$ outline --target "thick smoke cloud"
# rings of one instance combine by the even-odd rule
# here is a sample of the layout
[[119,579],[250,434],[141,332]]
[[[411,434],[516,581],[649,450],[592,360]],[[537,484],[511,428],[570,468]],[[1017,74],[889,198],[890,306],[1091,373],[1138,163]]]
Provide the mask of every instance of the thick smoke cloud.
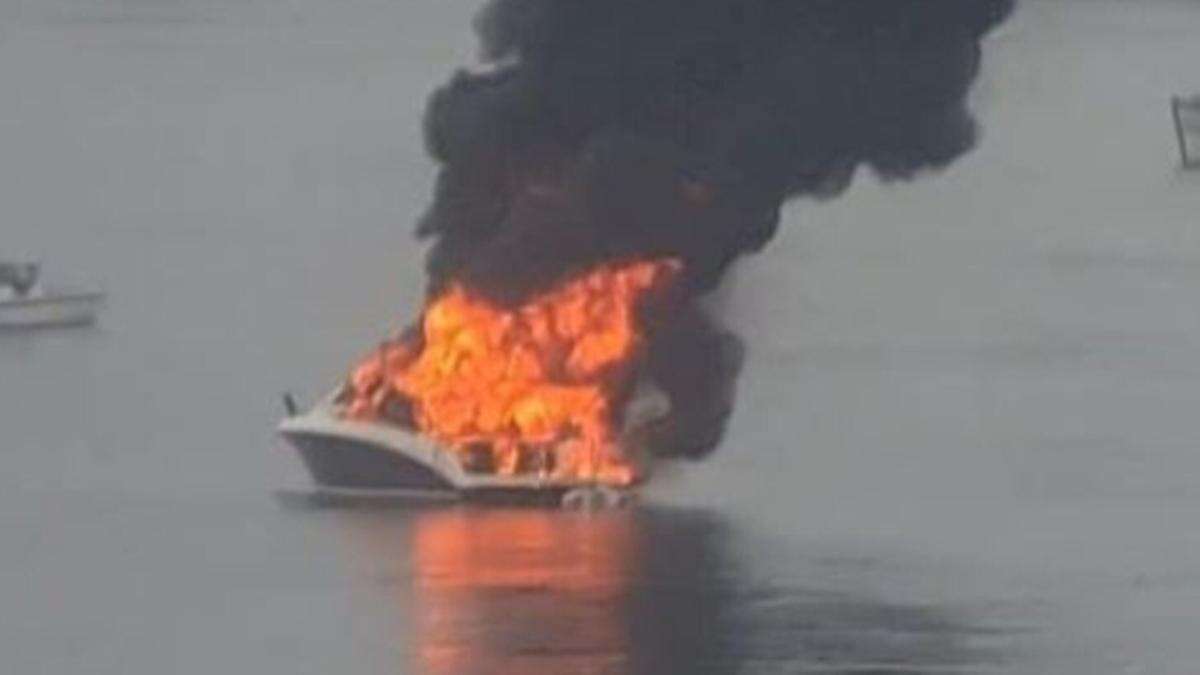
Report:
[[[426,115],[427,148],[442,167],[433,204],[418,226],[420,235],[435,238],[428,260],[431,293],[456,278],[502,302],[514,302],[576,270],[604,260],[653,255],[675,255],[685,262],[684,296],[695,297],[714,287],[733,260],[764,246],[776,232],[781,204],[791,196],[833,197],[845,190],[858,170],[867,167],[885,180],[905,180],[945,166],[974,146],[977,128],[965,100],[981,64],[980,39],[1011,12],[1013,0],[492,0],[476,20],[488,73],[459,73],[432,97]],[[695,409],[726,415],[742,351],[731,338],[693,309],[682,309],[680,326],[662,332],[672,349],[652,349],[650,370],[679,403],[687,399]],[[677,371],[705,362],[728,381],[698,384]],[[680,452],[699,454],[706,443],[683,443]]]

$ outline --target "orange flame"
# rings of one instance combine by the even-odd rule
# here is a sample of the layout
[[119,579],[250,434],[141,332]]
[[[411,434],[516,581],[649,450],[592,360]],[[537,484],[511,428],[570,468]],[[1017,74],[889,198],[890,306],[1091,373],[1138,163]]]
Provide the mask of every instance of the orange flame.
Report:
[[616,445],[613,414],[614,399],[623,388],[644,340],[637,319],[638,302],[650,292],[663,287],[675,277],[681,264],[671,259],[606,264],[536,296],[516,309],[504,309],[457,283],[432,301],[425,311],[419,349],[413,340],[390,344],[356,368],[349,381],[348,418],[377,420],[388,401],[401,400],[411,406],[412,420],[421,432],[463,454],[470,448],[485,447],[495,471],[503,476],[517,473],[524,451],[537,447],[553,452],[552,464],[541,469],[556,476],[624,485],[636,479],[634,467]]

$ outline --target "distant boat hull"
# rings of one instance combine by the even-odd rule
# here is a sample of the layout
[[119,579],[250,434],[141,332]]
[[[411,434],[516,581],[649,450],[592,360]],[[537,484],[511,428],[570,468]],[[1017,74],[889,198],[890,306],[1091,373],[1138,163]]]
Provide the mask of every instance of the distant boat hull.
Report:
[[79,292],[77,293],[51,293],[30,297],[8,298],[0,301],[0,328],[35,328],[86,325],[94,322],[104,295],[96,292]]

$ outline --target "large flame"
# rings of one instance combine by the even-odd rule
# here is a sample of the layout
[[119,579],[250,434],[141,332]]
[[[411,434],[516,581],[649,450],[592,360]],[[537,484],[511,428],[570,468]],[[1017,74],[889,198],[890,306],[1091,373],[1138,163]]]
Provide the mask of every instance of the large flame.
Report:
[[616,400],[628,391],[630,373],[644,341],[636,310],[647,293],[665,287],[681,268],[673,258],[606,264],[535,296],[516,309],[503,308],[457,283],[435,298],[425,310],[420,335],[387,344],[357,367],[349,380],[348,418],[378,420],[392,406],[397,406],[420,432],[463,454],[486,452],[488,469],[505,476],[517,473],[532,457],[539,457],[537,470],[554,476],[624,485],[636,479],[635,467],[616,444],[614,408]]

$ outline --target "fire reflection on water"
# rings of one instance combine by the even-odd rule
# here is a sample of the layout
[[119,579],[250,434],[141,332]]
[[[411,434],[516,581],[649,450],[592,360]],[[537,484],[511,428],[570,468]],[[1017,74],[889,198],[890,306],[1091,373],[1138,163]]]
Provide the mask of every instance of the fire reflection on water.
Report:
[[422,672],[436,675],[479,672],[523,674],[543,671],[552,663],[554,672],[625,672],[630,640],[620,609],[628,592],[637,543],[628,513],[570,517],[538,511],[509,511],[490,513],[458,512],[439,513],[420,520],[414,530],[412,555],[416,585],[415,619],[419,626],[416,653]]
[[[899,672],[921,675],[955,672],[1003,673],[1016,631],[990,625],[968,608],[896,603],[860,591],[879,581],[870,577],[876,564],[841,565],[827,551],[797,558],[746,545],[745,536],[722,519],[696,512],[660,512],[648,509],[591,514],[536,510],[492,510],[453,507],[382,512],[362,511],[338,514],[352,543],[352,561],[373,605],[382,601],[392,627],[383,639],[398,672],[426,675],[561,673],[688,673]],[[773,570],[767,577],[755,570],[766,561]]]

